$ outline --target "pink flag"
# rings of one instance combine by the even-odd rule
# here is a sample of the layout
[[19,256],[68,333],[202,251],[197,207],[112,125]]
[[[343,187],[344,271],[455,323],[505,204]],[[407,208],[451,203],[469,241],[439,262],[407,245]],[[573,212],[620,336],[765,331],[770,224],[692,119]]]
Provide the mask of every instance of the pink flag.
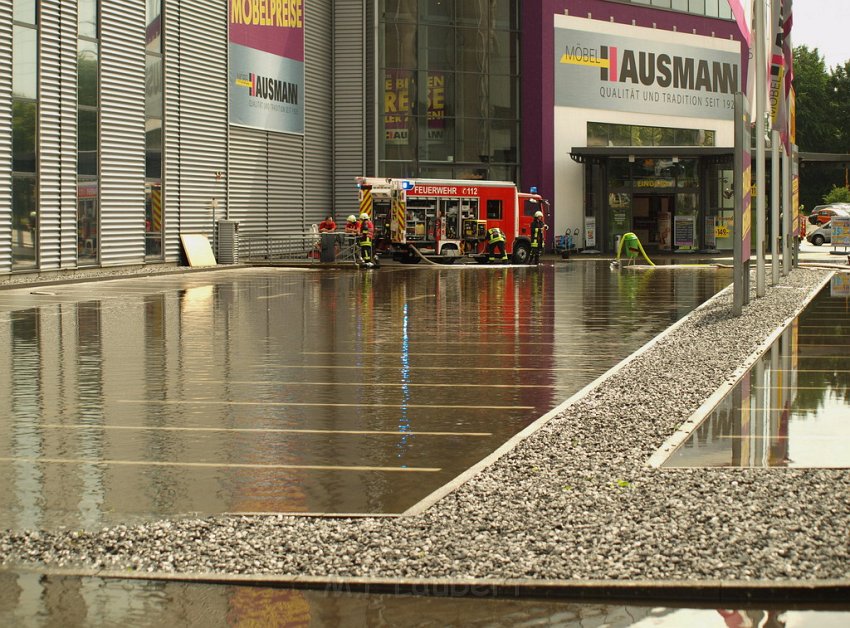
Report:
[[728,0],[732,11],[741,32],[747,45],[750,46],[751,42],[752,8],[752,0]]

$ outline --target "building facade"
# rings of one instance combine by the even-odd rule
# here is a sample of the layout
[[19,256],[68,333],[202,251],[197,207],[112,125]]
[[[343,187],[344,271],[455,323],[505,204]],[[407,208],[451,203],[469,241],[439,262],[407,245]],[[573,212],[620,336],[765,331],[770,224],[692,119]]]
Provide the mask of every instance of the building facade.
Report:
[[[61,272],[80,268],[181,262],[180,234],[200,233],[215,241],[219,220],[239,221],[241,239],[258,239],[303,232],[329,212],[344,216],[356,209],[356,175],[511,180],[534,187],[553,201],[553,231],[578,230],[580,245],[609,249],[615,236],[632,229],[660,247],[664,228],[694,233],[693,249],[707,246],[707,220],[722,216],[726,158],[732,147],[731,114],[721,108],[732,81],[741,82],[739,33],[724,0],[543,0],[539,2],[436,0],[221,0],[193,4],[182,0],[1,0],[0,93],[0,274]],[[666,109],[645,98],[679,98],[679,108]],[[602,58],[601,47],[629,52],[629,58]],[[675,69],[682,81],[675,88],[663,84]],[[608,91],[595,103],[605,71]],[[720,97],[720,110],[705,104]],[[627,99],[626,87],[641,95]]]

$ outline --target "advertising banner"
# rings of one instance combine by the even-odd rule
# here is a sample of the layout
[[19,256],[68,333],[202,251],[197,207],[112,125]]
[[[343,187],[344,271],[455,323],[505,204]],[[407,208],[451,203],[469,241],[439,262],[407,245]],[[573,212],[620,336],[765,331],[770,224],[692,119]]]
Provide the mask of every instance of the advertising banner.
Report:
[[413,70],[389,69],[385,73],[384,92],[384,121],[385,141],[386,145],[407,145],[409,141],[411,105],[410,98],[413,79]]
[[273,131],[300,134],[304,132],[304,0],[229,0],[229,119],[231,124]]
[[691,251],[695,249],[695,216],[683,215],[685,216],[676,215],[674,218],[674,244],[679,251]]
[[[414,70],[388,69],[385,74],[384,87],[384,122],[385,144],[390,145],[408,145],[411,126],[417,124],[413,116],[414,104],[410,99],[415,92]],[[446,75],[442,72],[433,71],[427,74],[427,142],[441,142],[445,139],[446,117]]]
[[[555,42],[555,106],[727,120],[734,119],[734,93],[740,90],[740,50],[737,42],[721,41],[633,26],[616,25],[616,31],[607,23],[556,15]],[[676,42],[692,41],[694,45],[672,42],[670,37],[677,37]],[[706,48],[697,45],[700,40],[706,40]]]
[[831,240],[832,247],[850,247],[850,218],[835,216],[833,216],[831,222],[832,229]]
[[596,247],[596,221],[594,216],[585,216],[585,248],[591,249]]

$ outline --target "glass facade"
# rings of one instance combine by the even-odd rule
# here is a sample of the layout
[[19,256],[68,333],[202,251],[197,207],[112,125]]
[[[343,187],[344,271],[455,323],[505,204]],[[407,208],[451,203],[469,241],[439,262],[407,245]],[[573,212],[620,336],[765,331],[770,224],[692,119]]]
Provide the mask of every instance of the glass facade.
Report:
[[612,0],[614,1],[655,7],[669,9],[681,12],[702,15],[709,17],[725,19],[732,19],[733,15],[728,0]]
[[379,176],[518,180],[519,167],[519,0],[490,0],[486,2],[468,2],[464,0],[380,0],[381,38],[379,73],[383,100],[379,123],[383,141],[379,142]]
[[589,122],[587,126],[587,146],[714,146],[716,138],[715,131],[711,130],[687,129],[675,128]]
[[38,215],[39,211],[37,187],[38,157],[38,26],[35,0],[17,0],[13,3],[12,98],[12,185],[11,270],[31,270],[38,266]]
[[146,201],[145,206],[145,255],[147,260],[160,260],[163,256],[163,239],[164,227],[162,197],[162,182],[163,116],[164,103],[163,86],[162,15],[162,0],[146,0],[147,28],[146,33],[145,122],[146,169],[145,178]]
[[78,262],[81,266],[96,264],[98,260],[99,239],[99,55],[98,0],[79,0],[78,7],[77,105],[78,126],[77,131],[77,248]]
[[[714,220],[719,224],[726,219],[722,194],[717,193],[717,180],[732,176],[727,170],[697,158],[631,156],[607,158],[600,163],[586,165],[585,181],[588,188],[585,197],[585,215],[598,217],[606,237],[601,245],[602,250],[615,250],[618,239],[628,232],[634,232],[647,248],[665,251],[695,251],[701,249],[712,249],[723,244],[715,237]],[[712,130],[690,129],[587,122],[587,145],[603,147],[715,147],[716,133]]]

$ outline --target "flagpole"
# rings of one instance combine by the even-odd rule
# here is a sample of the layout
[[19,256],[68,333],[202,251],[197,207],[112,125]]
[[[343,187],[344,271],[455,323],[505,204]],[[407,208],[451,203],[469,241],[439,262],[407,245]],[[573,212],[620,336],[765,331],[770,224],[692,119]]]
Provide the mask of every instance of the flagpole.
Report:
[[778,130],[773,130],[771,137],[771,256],[772,285],[778,285],[780,278],[780,183],[781,179],[780,170],[780,150],[781,138]]
[[766,294],[765,277],[765,224],[766,220],[765,201],[765,186],[766,182],[765,163],[765,143],[766,85],[766,59],[765,30],[766,25],[764,0],[756,0],[753,30],[755,41],[755,54],[752,62],[755,63],[755,90],[756,99],[755,119],[756,173],[756,297],[762,297]]

